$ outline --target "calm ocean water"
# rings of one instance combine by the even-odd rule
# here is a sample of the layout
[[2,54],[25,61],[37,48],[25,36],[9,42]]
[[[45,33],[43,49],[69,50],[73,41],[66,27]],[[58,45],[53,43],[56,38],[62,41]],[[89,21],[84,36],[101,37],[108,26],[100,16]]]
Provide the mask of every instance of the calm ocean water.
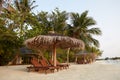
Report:
[[120,64],[120,60],[105,60],[105,63],[110,64]]

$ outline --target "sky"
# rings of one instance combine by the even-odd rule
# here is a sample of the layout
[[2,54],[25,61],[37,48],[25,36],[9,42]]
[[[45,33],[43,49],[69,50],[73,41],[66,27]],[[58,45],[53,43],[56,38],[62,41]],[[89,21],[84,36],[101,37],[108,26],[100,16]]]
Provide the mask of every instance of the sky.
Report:
[[89,12],[88,11],[88,16],[92,17],[96,20],[97,24],[92,27],[97,27],[101,29],[102,33],[102,35],[100,36],[95,36],[95,38],[99,40],[100,44],[100,48],[103,52],[102,56],[100,56],[104,58],[107,57],[120,57],[120,0],[36,0],[36,3],[33,5],[37,5],[39,6],[34,9],[35,14],[36,13],[37,13],[41,11],[45,11],[49,12],[53,11],[56,7],[60,9],[58,10],[64,11],[64,10],[68,12],[76,12],[80,14],[85,11],[88,10]]

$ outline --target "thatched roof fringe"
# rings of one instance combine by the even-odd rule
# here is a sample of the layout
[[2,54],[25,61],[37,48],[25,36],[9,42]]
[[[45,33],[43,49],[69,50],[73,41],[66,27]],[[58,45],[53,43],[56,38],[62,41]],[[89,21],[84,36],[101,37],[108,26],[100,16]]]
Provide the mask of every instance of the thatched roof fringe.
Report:
[[73,38],[72,38],[65,36],[57,36],[53,35],[55,36],[45,35],[41,35],[27,40],[25,41],[25,45],[30,48],[52,48],[52,45],[55,44],[56,44],[56,47],[66,48],[71,47],[77,47],[84,48],[84,44],[83,41]]

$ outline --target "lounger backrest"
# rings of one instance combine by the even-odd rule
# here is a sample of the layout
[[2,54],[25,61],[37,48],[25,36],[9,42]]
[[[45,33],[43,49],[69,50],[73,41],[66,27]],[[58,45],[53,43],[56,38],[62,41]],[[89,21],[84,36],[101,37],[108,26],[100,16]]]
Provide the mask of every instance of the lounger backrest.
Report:
[[43,60],[40,60],[40,62],[44,68],[45,67],[47,66]]
[[43,67],[45,67],[49,66],[47,62],[46,61],[42,59],[43,60],[40,60],[41,63]]
[[57,60],[56,59],[56,64],[60,64],[61,63]]
[[52,60],[50,58],[49,63],[52,65],[54,65]]
[[32,59],[31,61],[32,65],[36,67],[40,67],[42,65],[36,60],[38,59]]

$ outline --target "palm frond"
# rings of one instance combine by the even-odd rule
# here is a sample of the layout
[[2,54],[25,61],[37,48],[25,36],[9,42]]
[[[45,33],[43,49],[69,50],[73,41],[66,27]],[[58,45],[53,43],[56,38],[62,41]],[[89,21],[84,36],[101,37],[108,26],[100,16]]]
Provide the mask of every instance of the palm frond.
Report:
[[90,28],[92,29],[88,29],[87,32],[91,34],[97,35],[101,35],[102,33],[100,29],[98,28]]
[[99,41],[93,38],[91,39],[93,44],[97,47],[99,47]]
[[89,17],[85,17],[87,18],[85,19],[84,20],[83,26],[84,25],[87,27],[91,26],[96,24],[96,22],[93,18]]
[[15,0],[15,1],[16,10],[17,8],[20,12],[21,10],[20,5],[18,1],[19,0]]

